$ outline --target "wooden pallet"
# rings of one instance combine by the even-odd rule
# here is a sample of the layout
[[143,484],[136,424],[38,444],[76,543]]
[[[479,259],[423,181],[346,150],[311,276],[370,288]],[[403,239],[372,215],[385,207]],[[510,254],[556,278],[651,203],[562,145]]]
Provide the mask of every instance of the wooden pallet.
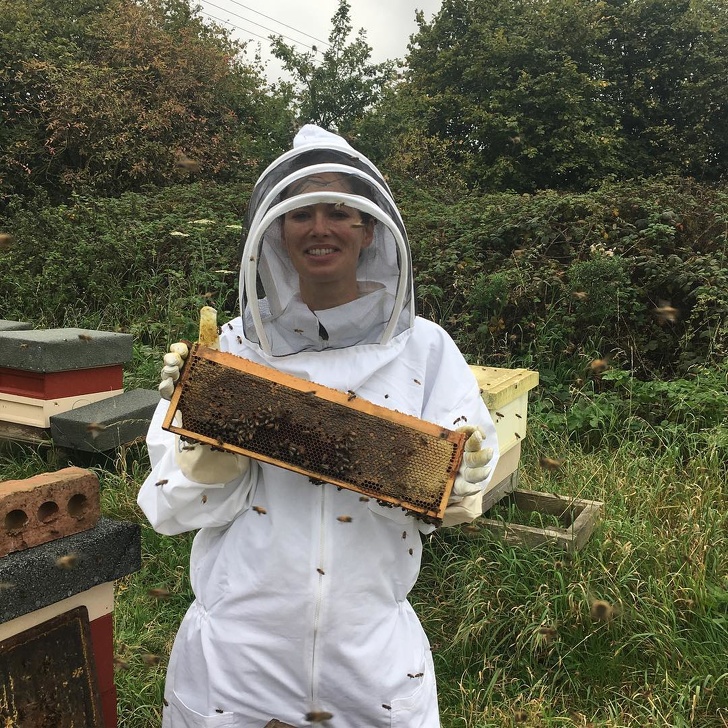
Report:
[[508,494],[495,505],[514,505],[517,510],[526,513],[537,512],[557,519],[563,526],[539,528],[487,517],[493,509],[477,522],[482,526],[501,536],[507,543],[529,546],[537,546],[552,544],[570,552],[580,549],[588,540],[598,521],[604,506],[603,502],[561,496],[533,491],[517,489]]

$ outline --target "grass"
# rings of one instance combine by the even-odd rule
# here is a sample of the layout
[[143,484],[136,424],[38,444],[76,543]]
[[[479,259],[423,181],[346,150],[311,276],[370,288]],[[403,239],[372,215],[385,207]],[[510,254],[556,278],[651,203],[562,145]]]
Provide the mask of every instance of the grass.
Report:
[[[647,726],[715,728],[728,726],[728,525],[725,464],[708,446],[695,450],[687,460],[670,447],[642,452],[631,440],[616,450],[587,451],[532,419],[521,463],[521,488],[604,501],[604,518],[583,549],[571,555],[551,547],[529,548],[509,546],[487,530],[441,529],[427,539],[421,576],[411,598],[431,640],[437,670],[443,728],[497,728],[514,726],[632,728]],[[94,466],[102,484],[102,506],[105,516],[142,524],[142,570],[117,582],[115,628],[120,728],[149,728],[160,723],[164,670],[176,629],[192,597],[187,568],[192,534],[168,538],[155,533],[146,523],[135,502],[136,493],[149,467],[143,446]],[[1,451],[0,478],[26,477],[59,465],[33,450],[14,447]],[[565,462],[557,472],[539,469],[538,454],[556,455]],[[169,598],[154,599],[149,589],[169,589]],[[160,656],[159,664],[149,666],[149,654]]]

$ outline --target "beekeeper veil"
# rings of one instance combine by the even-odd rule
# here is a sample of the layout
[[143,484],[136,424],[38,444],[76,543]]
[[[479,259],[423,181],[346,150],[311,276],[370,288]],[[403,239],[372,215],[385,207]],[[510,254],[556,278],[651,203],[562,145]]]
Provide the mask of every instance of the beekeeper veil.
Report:
[[[296,136],[292,149],[280,157],[263,172],[252,193],[247,216],[247,236],[241,261],[240,292],[245,336],[268,354],[275,356],[364,344],[387,344],[391,339],[412,326],[414,317],[411,259],[405,229],[386,182],[375,166],[340,137],[313,125],[305,125]],[[356,266],[356,287],[351,300],[342,304],[314,310],[303,302],[298,274],[282,234],[284,216],[322,203],[332,210],[342,206],[352,211],[353,226],[371,231],[371,242],[361,249]]]

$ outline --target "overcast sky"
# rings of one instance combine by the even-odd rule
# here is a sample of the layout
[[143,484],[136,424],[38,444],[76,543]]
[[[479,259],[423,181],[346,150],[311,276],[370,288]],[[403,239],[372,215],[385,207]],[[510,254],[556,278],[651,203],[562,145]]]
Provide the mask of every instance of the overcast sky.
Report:
[[[268,36],[272,34],[283,34],[285,42],[291,44],[295,41],[300,52],[310,50],[306,46],[316,45],[319,49],[324,48],[331,29],[331,19],[338,7],[338,0],[196,0],[202,8],[202,17],[208,20],[211,15],[223,26],[229,28],[236,39],[250,41],[249,52],[253,55],[259,42],[262,56],[267,65],[268,80],[273,82],[283,75],[279,62],[270,55]],[[373,48],[372,62],[405,57],[410,35],[416,31],[415,10],[422,10],[429,21],[439,9],[442,0],[349,0],[351,6],[352,40],[360,28],[365,28],[368,44]]]

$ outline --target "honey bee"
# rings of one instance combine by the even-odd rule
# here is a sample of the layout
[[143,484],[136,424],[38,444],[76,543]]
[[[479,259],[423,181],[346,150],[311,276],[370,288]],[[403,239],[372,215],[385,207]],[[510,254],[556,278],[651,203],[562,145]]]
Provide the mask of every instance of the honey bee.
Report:
[[56,559],[55,563],[58,568],[66,570],[74,569],[78,562],[78,555],[74,553],[70,553],[61,556]]
[[88,342],[92,340],[92,336],[85,334],[78,334],[78,339],[84,342]]
[[370,498],[366,496],[360,496],[359,499],[359,501],[364,502],[369,502],[370,500]]
[[325,711],[311,711],[306,713],[304,717],[306,721],[313,723],[323,722],[333,719],[333,714],[329,712]]
[[609,369],[609,357],[603,358],[598,358],[591,361],[589,365],[589,369],[596,375],[598,375]]
[[28,348],[29,344],[25,343],[21,343],[20,345],[19,343],[19,348],[24,349],[24,348]]
[[242,344],[242,337],[238,335],[236,338],[238,344]]
[[519,440],[521,439],[521,435],[519,433],[515,432],[514,431],[514,436]]
[[87,432],[91,435],[92,439],[95,439],[102,432],[106,429],[106,426],[100,423],[94,422],[88,424],[86,428]]
[[218,708],[219,709],[215,709],[215,712],[219,714],[221,714],[225,712],[222,709]]
[[516,413],[515,412],[515,417],[519,419],[522,419],[522,416],[520,414]]
[[267,510],[263,507],[257,506],[253,505],[251,509],[260,515],[264,515],[267,514]]
[[679,317],[680,313],[679,309],[672,307],[669,301],[660,301],[658,306],[652,312],[656,319],[659,325],[663,325],[666,323],[676,323]]
[[421,382],[417,379],[413,379],[414,383],[418,385],[421,385]]
[[168,483],[168,479],[161,479],[155,483],[155,486],[162,486]]
[[304,332],[304,330],[299,328],[294,328],[294,333],[303,334]]
[[608,622],[615,616],[616,612],[615,608],[608,601],[595,599],[592,602],[590,606],[590,615],[593,621]]
[[557,630],[553,627],[549,626],[542,626],[537,631],[540,636],[545,644],[549,644],[554,641],[558,634]]
[[205,504],[207,501],[207,496],[206,494],[202,494],[201,499],[202,504]]
[[526,710],[522,709],[519,709],[514,712],[513,718],[515,723],[525,723],[528,719],[528,714]]
[[391,705],[386,704],[382,704],[382,708],[383,708],[387,710],[392,710]]
[[115,670],[120,671],[127,670],[130,666],[128,662],[124,660],[117,656],[114,656],[113,662]]
[[402,539],[406,539],[407,535],[407,531],[406,530],[402,532]]
[[151,667],[159,664],[162,658],[158,655],[150,653],[145,653],[141,655],[141,659],[144,664]]
[[408,678],[414,679],[422,677],[424,673],[422,672],[412,674],[410,673],[407,674]]
[[453,421],[453,425],[455,425],[463,419],[462,417],[458,417]]
[[386,399],[388,399],[389,398],[389,394],[385,394],[384,397]]
[[10,234],[4,233],[0,233],[0,250],[6,250],[10,248],[13,242],[13,238]]
[[167,707],[169,706],[169,702],[165,699],[167,698],[163,698],[163,703],[165,707]]
[[350,390],[348,390],[347,393],[347,401],[351,401],[356,398],[357,394]]
[[163,587],[158,587],[156,588],[151,588],[146,592],[150,597],[161,600],[168,599],[171,594],[170,590]]
[[542,455],[539,458],[539,465],[543,468],[549,471],[555,471],[559,469],[563,465],[564,461],[551,458]]
[[319,567],[319,568],[316,569],[319,574],[323,576],[325,574],[324,570]]
[[337,520],[343,523],[349,523],[353,520],[351,516],[346,515],[342,515],[337,517]]
[[495,414],[497,417],[502,418],[505,416],[501,413],[497,411],[496,410]]
[[200,171],[200,166],[199,162],[191,158],[179,149],[175,153],[175,165],[179,168],[183,169],[189,173],[196,173]]
[[413,550],[414,549],[410,548],[408,550],[409,555],[413,556]]

